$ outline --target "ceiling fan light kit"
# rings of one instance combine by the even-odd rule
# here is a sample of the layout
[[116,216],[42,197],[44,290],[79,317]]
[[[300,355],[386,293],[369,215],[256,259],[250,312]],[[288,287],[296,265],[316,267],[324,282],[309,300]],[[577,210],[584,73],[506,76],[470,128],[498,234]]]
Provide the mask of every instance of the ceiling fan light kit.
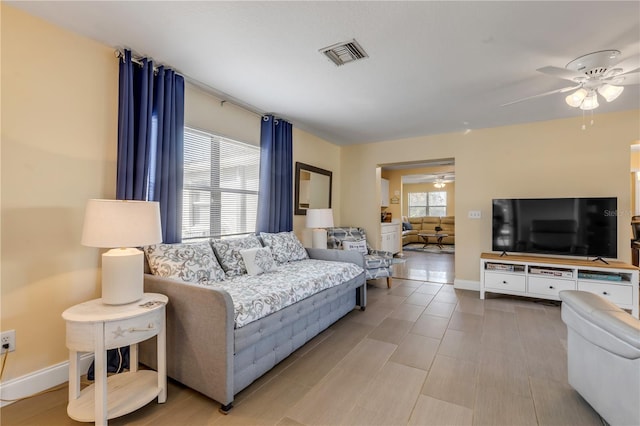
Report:
[[601,87],[597,89],[599,94],[608,102],[611,102],[617,98],[623,92],[624,88],[623,86],[617,86],[606,84]]
[[567,96],[565,100],[568,105],[574,107],[579,107],[582,103],[588,94],[588,91],[582,88],[580,88],[575,92]]
[[597,108],[599,105],[596,92],[600,94],[607,102],[611,102],[620,96],[624,89],[624,87],[605,84],[595,90],[588,91],[583,88],[579,89],[565,98],[567,104],[572,107],[579,107],[584,110],[591,110]]
[[580,109],[585,110],[591,110],[596,109],[599,105],[597,95],[595,91],[590,91],[589,95],[586,96],[583,101],[580,105]]
[[504,104],[504,106],[527,100],[558,93],[563,93],[575,90],[574,92],[565,97],[565,101],[569,106],[586,110],[592,110],[598,107],[598,94],[608,102],[612,102],[620,96],[624,89],[623,85],[637,84],[634,78],[628,79],[627,77],[636,77],[640,69],[633,63],[635,58],[616,63],[621,55],[620,50],[603,50],[578,57],[570,62],[563,68],[551,66],[542,67],[536,70],[544,74],[572,82],[575,86],[570,86],[531,96]]

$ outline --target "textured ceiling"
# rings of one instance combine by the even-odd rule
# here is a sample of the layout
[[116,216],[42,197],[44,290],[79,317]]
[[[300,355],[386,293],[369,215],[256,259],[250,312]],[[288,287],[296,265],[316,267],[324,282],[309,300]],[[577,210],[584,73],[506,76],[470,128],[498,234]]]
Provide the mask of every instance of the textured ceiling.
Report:
[[[312,2],[152,2],[77,2],[5,2],[32,14],[116,48],[129,48],[136,54],[152,57],[155,61],[172,67],[187,77],[213,89],[220,97],[260,113],[273,113],[291,121],[295,126],[340,145],[388,140],[579,116],[582,112],[565,105],[564,94],[556,94],[500,108],[502,103],[571,85],[565,81],[536,72],[537,67],[550,66],[563,67],[576,57],[598,50],[615,49],[622,51],[621,60],[640,58],[640,2],[592,1],[541,2]],[[317,51],[325,46],[355,38],[370,57],[338,67]],[[620,98],[609,104],[602,100],[596,113],[640,108],[640,85],[628,86]]]

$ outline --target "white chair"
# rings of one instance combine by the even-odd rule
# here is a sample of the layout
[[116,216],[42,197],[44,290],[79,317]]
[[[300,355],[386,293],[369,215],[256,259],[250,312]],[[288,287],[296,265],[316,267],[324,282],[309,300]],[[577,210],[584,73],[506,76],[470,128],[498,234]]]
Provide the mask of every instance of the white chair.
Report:
[[600,296],[588,292],[569,290],[559,292],[562,301],[561,316],[568,329],[568,382],[595,410],[609,425],[640,425],[640,321]]

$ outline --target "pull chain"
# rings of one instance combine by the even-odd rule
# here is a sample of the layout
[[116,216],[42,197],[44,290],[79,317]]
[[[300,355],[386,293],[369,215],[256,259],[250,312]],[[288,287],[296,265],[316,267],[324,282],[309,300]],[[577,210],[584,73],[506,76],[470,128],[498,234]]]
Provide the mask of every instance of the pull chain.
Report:
[[[582,116],[583,122],[581,128],[583,131],[586,130],[585,117],[585,110],[582,110]],[[590,116],[591,114],[590,122],[590,126],[593,126],[594,124],[593,114],[593,110],[590,110]]]

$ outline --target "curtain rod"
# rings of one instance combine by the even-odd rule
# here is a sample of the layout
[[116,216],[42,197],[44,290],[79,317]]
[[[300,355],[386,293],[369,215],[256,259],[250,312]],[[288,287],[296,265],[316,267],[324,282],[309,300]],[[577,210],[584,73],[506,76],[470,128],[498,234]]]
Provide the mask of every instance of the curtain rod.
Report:
[[[185,78],[185,81],[220,99],[220,106],[222,107],[225,103],[229,103],[235,106],[243,109],[260,117],[266,117],[270,113],[264,113],[252,106],[236,100],[232,97],[225,94],[200,81],[190,77],[180,72],[176,71]],[[132,52],[131,61],[141,66],[143,65],[142,57],[134,57]],[[119,60],[124,57],[124,52],[120,49],[116,49],[114,52],[116,57]],[[158,67],[154,65],[154,73],[157,71]]]

